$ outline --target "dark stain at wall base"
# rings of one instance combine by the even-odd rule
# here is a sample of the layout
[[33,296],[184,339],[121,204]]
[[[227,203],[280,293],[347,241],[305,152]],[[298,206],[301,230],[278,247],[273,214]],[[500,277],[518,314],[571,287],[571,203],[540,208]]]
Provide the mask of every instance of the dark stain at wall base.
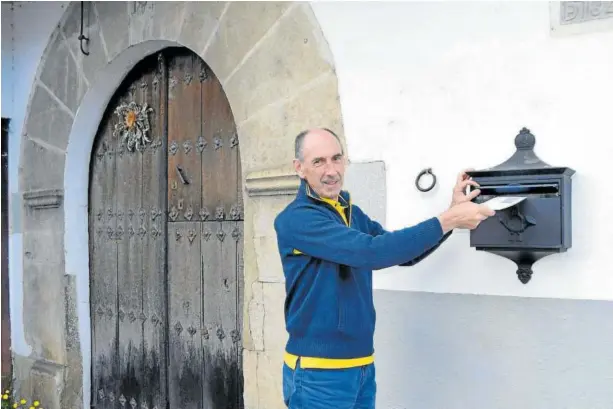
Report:
[[143,356],[141,351],[130,341],[120,355],[120,383],[119,387],[120,395],[127,399],[128,403],[133,398],[140,403],[142,386],[141,382],[143,371]]
[[159,351],[144,349],[144,354],[130,343],[124,350],[123,357],[128,359],[120,365],[119,356],[109,357],[101,354],[96,361],[92,382],[93,388],[91,400],[95,407],[110,408],[118,407],[118,403],[122,407],[130,407],[134,401],[139,408],[145,407],[162,409],[166,407],[165,386],[161,384],[161,379],[165,379],[164,368],[160,366]]
[[154,350],[153,351],[145,349],[145,363],[143,371],[143,387],[144,399],[148,408],[152,408],[156,407],[160,409],[165,406],[166,398],[166,389],[162,382],[165,382],[166,378],[165,369],[161,364],[158,351]]
[[[170,353],[182,357],[169,362],[171,376],[169,388],[170,408],[225,409],[243,409],[243,376],[240,355],[234,343],[229,351],[219,350],[215,351],[203,350],[191,342],[187,345],[179,343],[174,347],[184,351],[181,355],[176,349]],[[160,355],[158,351],[148,349],[145,344],[144,353],[128,343],[121,354],[123,359],[116,355],[112,357],[100,355],[96,362],[92,383],[94,387],[92,401],[96,407],[107,408],[124,407],[129,408],[136,404],[138,408],[162,409],[166,408],[166,375],[165,366],[161,365]]]
[[205,351],[205,396],[208,396],[214,409],[239,409],[243,407],[242,388],[243,379],[241,365],[239,365],[239,353],[234,347],[228,353],[219,350],[213,355],[209,351]]
[[[175,373],[176,378],[172,380],[170,387],[170,395],[171,395],[170,408],[177,404],[182,408],[200,408],[202,399],[202,375],[203,369],[201,349],[190,343],[185,354],[182,357],[181,362],[170,362],[171,373]],[[176,343],[170,356],[177,353],[184,347],[180,343]],[[171,368],[176,365],[180,367],[176,369]]]

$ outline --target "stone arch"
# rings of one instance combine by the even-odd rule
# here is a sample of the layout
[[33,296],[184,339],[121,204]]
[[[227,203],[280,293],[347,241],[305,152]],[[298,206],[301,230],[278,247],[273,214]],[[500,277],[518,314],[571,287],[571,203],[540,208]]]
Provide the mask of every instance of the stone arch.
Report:
[[[16,357],[16,377],[23,390],[35,393],[47,402],[46,407],[89,407],[90,370],[89,267],[87,219],[89,163],[93,141],[104,110],[115,90],[132,67],[143,58],[168,46],[184,46],[195,52],[210,66],[222,83],[233,112],[241,145],[245,214],[243,330],[244,343],[245,405],[252,408],[281,406],[280,381],[276,375],[264,377],[258,371],[278,371],[283,340],[282,299],[284,288],[272,222],[275,215],[292,197],[298,182],[290,167],[293,136],[308,126],[327,126],[336,130],[344,142],[344,136],[334,63],[328,46],[309,4],[289,2],[112,2],[84,3],[84,34],[89,37],[88,56],[81,53],[79,39],[81,20],[81,2],[71,2],[49,41],[39,66],[31,94],[21,144],[19,187],[24,199],[23,252],[23,308],[24,334],[31,351],[30,357]],[[259,388],[249,384],[248,379],[259,379]]]

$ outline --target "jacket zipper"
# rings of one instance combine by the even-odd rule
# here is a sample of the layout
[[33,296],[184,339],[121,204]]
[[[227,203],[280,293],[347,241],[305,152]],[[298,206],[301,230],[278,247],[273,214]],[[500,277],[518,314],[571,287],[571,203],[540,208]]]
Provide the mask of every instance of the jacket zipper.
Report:
[[338,212],[332,205],[321,199],[312,195],[310,191],[310,189],[307,185],[307,192],[308,196],[314,199],[319,201],[331,209],[340,220],[340,221],[348,227],[352,226],[351,225],[351,213],[352,215],[351,208],[351,200],[348,201],[349,214],[347,218],[347,222],[346,224],[342,217]]

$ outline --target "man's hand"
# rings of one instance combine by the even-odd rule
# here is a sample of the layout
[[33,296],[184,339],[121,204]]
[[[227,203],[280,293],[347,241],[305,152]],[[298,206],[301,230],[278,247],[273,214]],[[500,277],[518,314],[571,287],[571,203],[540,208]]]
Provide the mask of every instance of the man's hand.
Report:
[[465,201],[452,207],[438,216],[439,221],[441,225],[444,234],[451,230],[458,228],[465,229],[474,229],[484,220],[491,216],[495,215],[495,211],[483,204],[477,204],[469,201]]
[[459,173],[453,191],[452,200],[449,208],[468,201],[471,201],[481,193],[479,189],[474,190],[469,194],[465,195],[466,187],[470,185],[475,187],[479,187],[479,184],[470,178],[466,173],[467,172],[474,169],[466,169]]

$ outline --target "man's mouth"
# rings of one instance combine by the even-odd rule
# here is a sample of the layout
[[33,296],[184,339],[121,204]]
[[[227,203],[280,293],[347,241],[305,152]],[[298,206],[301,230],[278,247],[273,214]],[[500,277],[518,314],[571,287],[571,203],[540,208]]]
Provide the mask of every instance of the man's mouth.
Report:
[[323,182],[325,185],[332,186],[336,185],[339,181],[337,180],[328,180]]

